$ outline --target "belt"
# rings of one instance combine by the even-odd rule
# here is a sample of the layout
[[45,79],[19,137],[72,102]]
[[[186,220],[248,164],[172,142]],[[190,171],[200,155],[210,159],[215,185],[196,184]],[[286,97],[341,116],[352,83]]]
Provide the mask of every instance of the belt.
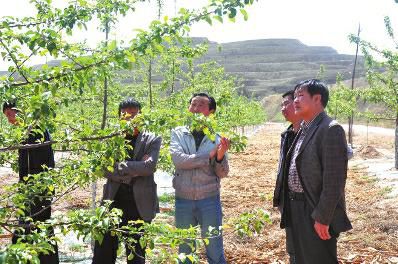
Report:
[[296,200],[303,201],[305,200],[305,196],[303,192],[295,192],[289,191],[288,194],[289,199],[292,200]]

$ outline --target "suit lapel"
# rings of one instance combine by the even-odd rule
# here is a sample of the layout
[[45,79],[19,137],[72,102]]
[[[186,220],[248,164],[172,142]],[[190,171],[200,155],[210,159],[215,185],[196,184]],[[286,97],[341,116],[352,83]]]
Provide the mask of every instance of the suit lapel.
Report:
[[145,140],[144,132],[142,132],[138,135],[135,147],[133,151],[133,159],[136,160],[137,160],[137,156],[144,144],[143,143],[144,139]]
[[301,146],[300,147],[299,151],[298,156],[302,153],[305,148],[315,133],[324,117],[324,113],[319,114],[321,115],[319,119],[314,121],[317,122],[313,124],[306,133],[307,133],[305,136]]

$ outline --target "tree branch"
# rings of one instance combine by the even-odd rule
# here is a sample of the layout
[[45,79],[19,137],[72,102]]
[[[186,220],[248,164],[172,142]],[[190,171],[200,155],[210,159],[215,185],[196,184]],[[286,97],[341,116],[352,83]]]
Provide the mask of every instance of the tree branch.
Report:
[[0,39],[0,43],[4,48],[7,52],[10,57],[15,65],[19,73],[23,76],[27,83],[29,83],[28,79],[27,78],[23,72],[18,64],[17,60],[16,59],[12,53],[9,49],[5,44],[1,38]]
[[68,143],[89,141],[102,140],[112,138],[118,136],[119,136],[124,132],[116,132],[109,135],[103,136],[89,137],[85,137],[78,139],[71,140],[61,141],[54,140],[31,144],[17,145],[1,148],[0,147],[0,152],[5,152],[15,150],[28,149],[32,149],[44,146],[46,146],[59,143]]

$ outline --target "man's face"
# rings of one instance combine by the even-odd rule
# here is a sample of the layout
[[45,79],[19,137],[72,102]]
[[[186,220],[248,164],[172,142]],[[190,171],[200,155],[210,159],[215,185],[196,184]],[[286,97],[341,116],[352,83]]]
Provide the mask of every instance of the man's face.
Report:
[[320,96],[322,95],[316,94],[312,96],[308,93],[308,91],[306,87],[300,87],[295,91],[295,95],[294,104],[295,114],[306,121],[310,121],[316,113],[318,109],[320,102]]
[[133,107],[128,107],[126,108],[122,108],[121,111],[121,115],[122,119],[127,120],[127,121],[133,119],[139,112],[139,108]]
[[193,98],[192,97],[191,103],[189,107],[189,111],[192,113],[201,113],[206,116],[208,116],[214,111],[210,111],[209,108],[209,98],[202,96],[197,96]]
[[282,98],[281,108],[281,112],[287,121],[291,122],[291,123],[295,122],[296,118],[294,106],[293,102],[294,102],[293,98],[289,95],[286,96]]
[[15,125],[17,124],[17,118],[16,120],[17,114],[17,110],[10,108],[6,108],[4,111],[4,113],[7,118],[9,123]]

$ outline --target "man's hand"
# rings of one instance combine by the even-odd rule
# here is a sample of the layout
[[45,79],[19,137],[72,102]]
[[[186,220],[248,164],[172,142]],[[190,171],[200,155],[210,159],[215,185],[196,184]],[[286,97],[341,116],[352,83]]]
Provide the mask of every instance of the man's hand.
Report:
[[217,154],[217,150],[218,146],[215,147],[215,148],[210,151],[209,155],[209,159],[213,159],[216,155]]
[[104,177],[113,182],[120,183],[126,183],[128,184],[130,179],[123,177],[123,169],[127,166],[125,162],[115,162],[114,165],[114,171],[112,172],[108,171],[110,170],[105,170],[105,172]]
[[319,237],[323,240],[327,240],[331,238],[330,234],[329,233],[329,225],[325,225],[320,223],[316,221],[315,220],[314,228]]
[[106,169],[104,173],[104,177],[108,179],[111,179],[113,176],[113,172],[110,172],[110,171]]
[[228,138],[222,137],[219,144],[212,150],[210,151],[209,156],[210,159],[216,157],[218,161],[221,161],[224,157],[225,154],[228,150],[230,146],[230,141]]
[[223,159],[225,154],[228,150],[230,146],[230,140],[228,138],[222,137],[220,141],[220,143],[217,148],[217,160],[220,161]]

